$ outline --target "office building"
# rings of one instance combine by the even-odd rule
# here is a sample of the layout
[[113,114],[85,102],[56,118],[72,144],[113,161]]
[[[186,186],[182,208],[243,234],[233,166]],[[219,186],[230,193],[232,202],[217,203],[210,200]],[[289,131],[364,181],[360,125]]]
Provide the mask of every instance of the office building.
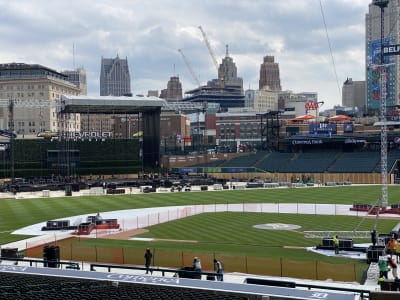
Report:
[[275,62],[274,61],[274,56],[265,56],[263,62],[260,67],[260,71],[259,88],[260,90],[264,88],[266,85],[272,91],[281,91],[280,75],[279,70],[279,64]]
[[79,114],[73,114],[65,115],[59,120],[56,107],[59,102],[62,95],[77,95],[81,94],[80,88],[67,80],[67,76],[50,68],[36,64],[14,63],[8,63],[6,64],[0,64],[0,100],[0,129],[9,129],[9,114],[7,113],[10,101],[13,101],[13,107],[14,131],[20,136],[26,137],[35,136],[40,132],[45,130],[54,132],[65,131],[80,131],[80,118]]
[[365,81],[353,81],[352,78],[347,78],[343,84],[342,91],[342,106],[350,108],[357,108],[359,112],[364,112],[366,107],[366,97],[365,93],[366,89],[366,85]]
[[243,108],[245,100],[243,89],[243,79],[237,76],[237,69],[233,60],[229,55],[228,48],[227,46],[226,55],[218,69],[218,78],[208,81],[206,85],[195,88],[186,92],[187,96],[182,100],[189,102],[214,103],[219,105],[221,111],[228,111],[229,108]]
[[103,58],[102,56],[101,62],[100,85],[100,96],[120,96],[127,95],[131,94],[131,82],[128,63],[128,59],[120,59],[118,54],[116,58]]
[[67,76],[66,80],[76,85],[80,90],[80,94],[83,95],[87,95],[87,81],[85,68],[81,67],[74,70],[67,70],[60,72],[63,74]]
[[168,82],[167,85],[167,89],[162,90],[160,95],[160,99],[161,98],[174,101],[183,99],[182,98],[182,85],[180,81],[179,76],[172,76]]
[[263,88],[255,92],[254,99],[254,109],[257,111],[266,111],[277,110],[278,108],[278,93],[277,91],[273,91],[268,88],[268,86],[264,86]]

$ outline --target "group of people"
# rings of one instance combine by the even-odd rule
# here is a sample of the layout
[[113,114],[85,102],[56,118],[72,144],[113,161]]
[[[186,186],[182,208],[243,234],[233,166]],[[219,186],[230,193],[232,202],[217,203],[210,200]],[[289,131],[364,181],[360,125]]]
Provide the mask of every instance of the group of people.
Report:
[[[153,255],[151,252],[150,248],[147,248],[144,255],[145,261],[146,274],[151,273],[152,275],[152,271],[150,267],[152,261]],[[223,281],[223,269],[222,264],[219,260],[215,259],[214,260],[214,267],[217,274],[216,277],[217,281]],[[200,273],[202,272],[202,268],[200,259],[196,256],[193,261],[192,270]]]
[[[387,253],[387,257],[380,257],[378,262],[379,270],[379,275],[378,282],[381,282],[388,278],[388,272],[391,271],[392,273],[393,279],[398,280],[397,267],[397,263],[400,253],[399,248],[399,244],[396,239],[396,238],[393,234],[388,241],[386,245]],[[371,242],[374,247],[377,243],[376,230],[371,231]]]
[[[214,267],[217,274],[216,275],[216,280],[219,281],[223,281],[223,269],[222,264],[219,260],[215,259],[213,260],[214,264]],[[197,257],[195,257],[193,261],[193,271],[199,272],[201,273],[202,271],[201,262],[199,258]]]
[[386,279],[388,279],[388,273],[391,269],[393,278],[396,280],[398,279],[397,270],[397,264],[395,260],[389,255],[388,254],[386,259],[383,257],[380,258],[378,263],[380,274],[379,272],[379,277],[378,281],[383,281]]

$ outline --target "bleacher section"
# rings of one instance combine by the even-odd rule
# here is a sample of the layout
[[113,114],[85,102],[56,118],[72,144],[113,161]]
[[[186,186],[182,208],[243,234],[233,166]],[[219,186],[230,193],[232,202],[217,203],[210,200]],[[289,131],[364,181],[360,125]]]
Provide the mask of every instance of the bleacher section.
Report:
[[308,153],[299,153],[293,157],[289,164],[282,165],[279,171],[285,173],[300,173],[304,172],[315,173],[320,173],[324,172],[334,163],[337,158],[339,154],[331,152],[319,152],[317,153],[312,152]]
[[233,159],[224,162],[219,166],[224,167],[250,167],[254,166],[257,162],[258,161],[269,152],[264,151],[260,151],[255,154],[245,155],[233,158]]
[[[394,167],[396,160],[400,159],[400,151],[398,150],[392,150],[387,153],[387,170],[389,171]],[[379,163],[375,171],[378,172],[382,171],[381,170],[381,166]]]
[[337,173],[368,173],[372,172],[376,169],[377,165],[380,161],[380,152],[376,151],[377,152],[367,151],[365,152],[345,152],[340,155],[332,166],[328,168],[328,172]]
[[290,153],[272,152],[267,156],[263,159],[258,162],[255,166],[256,168],[269,172],[280,172],[280,169],[289,164],[291,160],[294,156],[296,154]]
[[206,162],[208,163],[197,164],[192,167],[219,167],[226,161],[224,160],[213,160],[215,161]]
[[[229,160],[217,160],[206,163],[196,165],[193,167],[220,167],[233,168],[254,167],[259,170],[274,173],[380,173],[380,151],[337,152],[312,152],[292,153],[260,151],[254,154],[245,155],[236,157]],[[387,161],[388,171],[391,171],[395,164],[396,160],[400,159],[400,150],[392,150],[388,152]]]

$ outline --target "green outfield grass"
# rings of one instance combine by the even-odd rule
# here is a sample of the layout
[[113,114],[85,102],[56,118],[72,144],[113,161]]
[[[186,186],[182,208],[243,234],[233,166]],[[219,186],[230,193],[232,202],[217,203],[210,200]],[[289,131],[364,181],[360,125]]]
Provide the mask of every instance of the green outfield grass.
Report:
[[[336,263],[349,262],[349,259],[327,257],[298,248],[285,248],[284,246],[304,247],[317,245],[320,240],[305,239],[302,230],[353,230],[360,224],[361,218],[346,216],[328,216],[285,214],[241,213],[223,212],[225,213],[208,213],[149,227],[149,232],[139,236],[161,239],[194,240],[198,243],[163,241],[150,242],[136,241],[118,241],[106,239],[91,239],[79,242],[85,245],[144,248],[149,247],[168,250],[218,253],[264,257],[281,257],[297,260],[317,260]],[[157,194],[107,195],[93,196],[7,200],[0,200],[0,244],[25,238],[25,236],[11,235],[11,231],[28,225],[53,219],[83,214],[136,208],[193,204],[236,203],[308,203],[351,204],[355,202],[373,204],[380,198],[381,186],[346,186],[344,187],[332,187],[246,190],[210,192],[189,192]],[[252,225],[265,223],[284,223],[300,225],[301,229],[294,231],[273,231],[254,229]],[[400,186],[389,186],[389,204],[400,203]],[[389,232],[399,221],[379,219],[378,232]],[[371,218],[362,222],[358,230],[372,230],[375,220]],[[365,262],[359,262],[358,269],[366,268]]]
[[[24,237],[9,234],[13,230],[36,223],[58,218],[98,212],[149,207],[196,204],[233,203],[310,203],[351,204],[355,202],[373,204],[379,199],[381,192],[381,186],[346,186],[342,187],[301,188],[283,189],[264,189],[208,192],[195,192],[135,194],[70,197],[27,199],[8,199],[0,200],[0,243],[2,244],[24,238]],[[400,186],[389,186],[388,192],[389,198],[389,204],[400,203]]]
[[[309,239],[304,237],[303,230],[354,230],[360,223],[360,218],[345,216],[324,216],[284,214],[256,213],[223,212],[219,213],[207,213],[148,227],[149,231],[137,236],[158,239],[164,239],[164,241],[141,242],[137,241],[114,241],[112,245],[120,247],[136,247],[143,248],[148,247],[166,250],[192,251],[212,253],[222,253],[232,255],[254,256],[261,257],[288,258],[294,260],[317,260],[330,262],[335,258],[324,256],[308,251],[302,247],[316,246],[321,243],[321,239]],[[300,229],[293,231],[267,230],[255,229],[253,224],[280,223],[301,225]],[[399,222],[395,220],[383,220],[378,223],[378,232],[389,232]],[[111,242],[106,239],[90,239],[83,241],[84,245],[108,246]],[[359,230],[371,230],[374,225],[374,219],[367,219],[360,225]],[[190,242],[175,242],[166,240],[196,241],[196,243]],[[369,240],[358,239],[354,242],[369,242]],[[337,259],[338,261],[350,261],[347,259]]]

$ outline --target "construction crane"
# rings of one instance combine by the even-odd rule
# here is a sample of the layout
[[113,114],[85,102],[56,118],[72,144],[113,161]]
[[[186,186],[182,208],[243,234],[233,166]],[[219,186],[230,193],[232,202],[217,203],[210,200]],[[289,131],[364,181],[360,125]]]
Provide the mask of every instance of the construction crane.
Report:
[[217,73],[218,78],[219,76],[220,82],[220,86],[221,90],[223,90],[225,86],[225,82],[224,73],[220,78],[219,70],[219,66],[215,55],[208,40],[207,36],[205,32],[201,26],[198,26],[202,34],[204,40],[209,51],[209,53],[215,66]]
[[181,49],[178,49],[178,50],[180,53],[190,73],[195,81],[196,81],[198,87],[199,85],[200,87],[200,82],[198,78],[194,72],[189,62],[184,54]]
[[212,59],[216,69],[218,74],[218,72],[219,66],[216,58],[210,44],[206,35],[206,34],[201,26],[198,26],[202,34],[204,41],[205,42],[208,49],[210,55]]

